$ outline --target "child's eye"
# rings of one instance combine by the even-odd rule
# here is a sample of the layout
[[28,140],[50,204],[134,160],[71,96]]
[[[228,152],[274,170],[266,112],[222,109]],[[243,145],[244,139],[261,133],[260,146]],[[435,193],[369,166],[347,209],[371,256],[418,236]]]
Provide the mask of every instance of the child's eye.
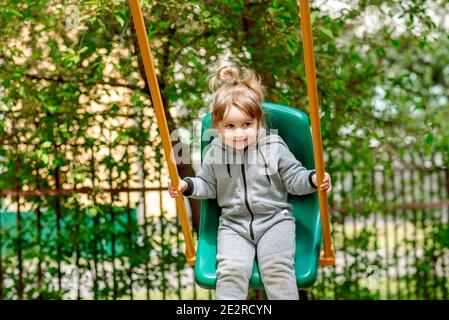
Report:
[[245,122],[244,125],[245,126],[247,127],[252,125],[252,123],[250,122]]
[[225,128],[232,128],[235,126],[232,124],[229,124],[225,125]]

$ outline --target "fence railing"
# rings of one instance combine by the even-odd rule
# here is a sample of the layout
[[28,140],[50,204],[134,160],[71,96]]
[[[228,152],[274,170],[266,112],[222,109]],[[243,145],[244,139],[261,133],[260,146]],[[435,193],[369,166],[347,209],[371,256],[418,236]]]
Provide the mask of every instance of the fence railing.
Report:
[[[341,180],[349,180],[349,184],[342,184],[342,188],[331,195],[330,200],[333,211],[333,235],[337,252],[337,265],[333,268],[322,268],[316,285],[311,291],[314,298],[338,299],[447,299],[449,287],[449,230],[448,226],[449,216],[449,205],[448,170],[440,168],[398,168],[388,173],[382,170],[372,172],[370,185],[374,189],[364,197],[348,196],[352,187],[357,183],[357,173],[345,173]],[[347,195],[337,200],[339,194]],[[343,208],[342,203],[347,203]]]
[[[61,172],[55,171],[53,188],[25,190],[19,188],[0,190],[0,299],[116,299],[120,298],[139,299],[207,299],[215,297],[213,292],[201,289],[194,284],[192,269],[186,265],[183,240],[173,206],[166,206],[171,200],[164,188],[155,187],[129,188],[98,188],[62,189],[58,182]],[[449,170],[442,168],[393,169],[368,172],[341,172],[333,175],[334,189],[329,197],[334,244],[336,251],[337,263],[335,267],[321,269],[315,286],[310,291],[311,297],[317,299],[447,299],[449,288],[449,203]],[[157,207],[156,215],[149,214],[149,209]],[[83,201],[82,195],[91,200],[87,206]],[[368,191],[360,187],[361,183],[369,186]]]

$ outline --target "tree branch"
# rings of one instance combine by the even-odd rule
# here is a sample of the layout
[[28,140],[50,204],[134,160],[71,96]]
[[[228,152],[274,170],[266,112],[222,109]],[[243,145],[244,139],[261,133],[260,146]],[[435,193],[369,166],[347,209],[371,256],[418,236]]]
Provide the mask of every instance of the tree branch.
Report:
[[[88,79],[78,79],[74,77],[51,76],[42,76],[31,74],[25,74],[26,77],[33,80],[43,80],[60,83],[78,83],[82,82],[85,86],[88,83],[83,83]],[[89,83],[89,85],[108,85],[116,87],[123,87],[128,88],[132,90],[143,90],[143,88],[136,85],[128,84],[123,84],[116,82],[94,81]]]

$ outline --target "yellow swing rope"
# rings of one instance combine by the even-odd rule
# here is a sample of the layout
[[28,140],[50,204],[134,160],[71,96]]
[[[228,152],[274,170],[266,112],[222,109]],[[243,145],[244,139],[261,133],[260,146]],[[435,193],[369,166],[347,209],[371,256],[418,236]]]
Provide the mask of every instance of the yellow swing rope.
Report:
[[[172,146],[167,125],[162,101],[155,71],[149,43],[139,0],[130,0],[130,5],[146,74],[161,136],[165,155],[166,155],[170,178],[173,183],[173,187],[177,190],[179,183],[179,177],[175,163]],[[313,45],[312,32],[310,20],[310,10],[308,0],[298,0],[300,8],[300,19],[302,30],[304,55],[306,71],[307,88],[309,101],[315,163],[317,175],[318,185],[319,187],[324,177],[324,166],[322,144],[319,113]],[[330,224],[327,201],[326,191],[318,191],[320,207],[320,215],[322,227],[323,245],[323,251],[319,260],[320,265],[335,265],[335,259],[330,232]],[[186,244],[186,253],[187,261],[190,266],[194,266],[196,256],[191,229],[183,197],[181,194],[176,200],[181,225]]]
[[[306,77],[312,132],[315,163],[318,185],[318,189],[323,180],[325,171],[323,158],[323,154],[321,130],[319,114],[318,99],[314,56],[313,47],[312,31],[310,19],[309,0],[298,0],[300,8],[300,20],[302,32]],[[332,245],[330,230],[330,223],[326,191],[322,191],[318,190],[320,209],[320,215],[322,227],[323,247],[319,263],[321,265],[335,265],[335,257]]]
[[[152,56],[139,0],[130,0],[130,5],[139,45],[147,79],[149,85],[151,96],[155,111],[159,130],[160,132],[164,151],[167,161],[170,178],[173,184],[173,186],[177,191],[179,184],[179,177],[174,157],[171,141],[167,124],[159,87],[157,79]],[[196,254],[191,229],[183,196],[181,193],[176,199],[177,207],[179,211],[179,216],[183,234],[186,244],[186,252],[187,262],[192,268],[195,264]]]

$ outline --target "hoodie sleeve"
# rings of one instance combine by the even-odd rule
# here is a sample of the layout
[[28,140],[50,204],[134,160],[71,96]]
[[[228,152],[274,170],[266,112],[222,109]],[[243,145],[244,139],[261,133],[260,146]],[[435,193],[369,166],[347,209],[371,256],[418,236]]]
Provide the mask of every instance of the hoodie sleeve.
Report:
[[183,194],[187,197],[198,199],[205,199],[216,198],[216,194],[217,184],[215,173],[211,163],[208,160],[206,156],[200,168],[199,173],[194,177],[187,177],[183,179],[187,184],[188,186]]
[[301,162],[296,159],[287,146],[280,142],[279,149],[279,162],[278,167],[280,175],[288,192],[295,195],[304,195],[312,193],[317,190],[316,186],[312,183],[312,177],[315,173],[315,170],[309,170],[302,166]]

